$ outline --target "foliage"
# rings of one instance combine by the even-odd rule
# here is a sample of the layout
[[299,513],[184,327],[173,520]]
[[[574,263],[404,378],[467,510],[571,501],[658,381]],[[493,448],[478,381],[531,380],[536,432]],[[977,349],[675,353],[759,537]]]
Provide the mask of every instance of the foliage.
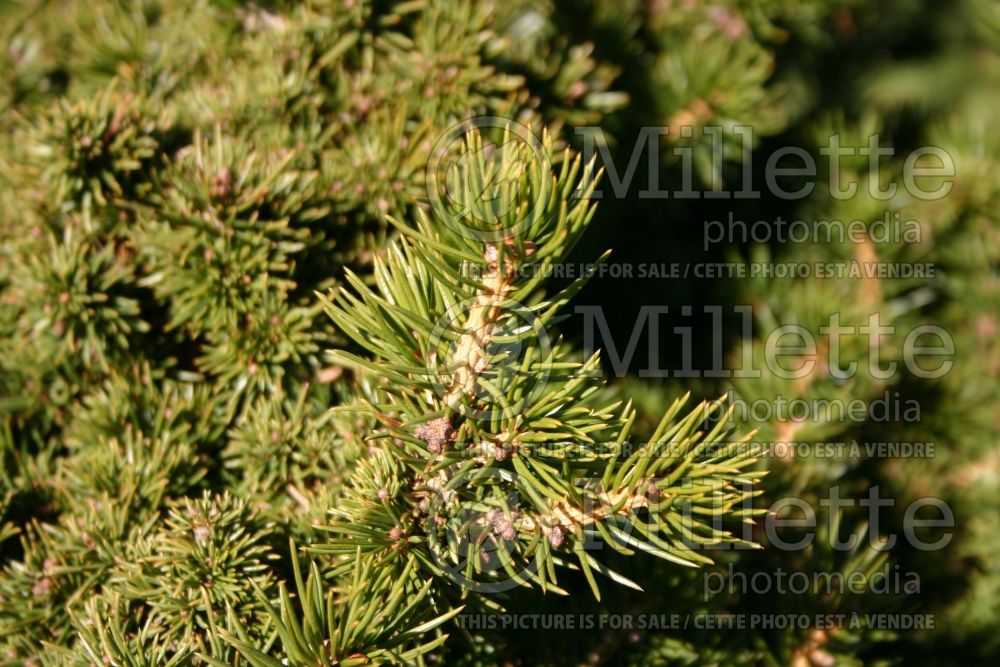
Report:
[[[989,659],[1000,651],[997,540],[998,346],[997,99],[1000,82],[1000,15],[991,1],[654,0],[363,0],[142,2],[11,0],[0,12],[0,662],[25,665],[530,664],[878,664]],[[467,626],[467,617],[567,613],[585,617],[676,614],[714,618],[766,614],[933,613],[936,629],[884,632],[874,620],[849,629],[512,631]],[[620,281],[556,271],[579,262],[610,264],[930,264],[932,276]],[[599,303],[615,340],[630,340],[640,306],[667,305],[653,359],[632,358],[629,374],[751,360],[760,377],[605,378],[618,352],[592,348],[571,306]],[[707,577],[792,569],[880,580],[892,566],[921,575],[915,595],[704,593]],[[808,548],[791,554],[777,545],[798,533],[760,528],[774,502],[792,495],[819,506],[832,487],[855,499],[878,487],[898,502],[879,527],[858,512],[834,512]],[[760,362],[777,327],[798,324],[820,341],[834,311],[843,326],[863,327],[874,314],[896,329],[875,345],[858,330],[840,340],[840,361],[859,370],[846,380],[826,363],[824,347],[797,360],[816,367],[806,378],[789,378]],[[864,220],[862,242],[706,244],[702,220]],[[900,532],[905,504],[926,496],[944,497],[959,517],[952,546],[935,552],[874,542],[844,551],[829,548],[835,536]],[[820,164],[814,190],[806,197],[721,198],[776,147],[793,144]],[[952,335],[959,360],[943,378],[873,372],[868,361],[903,364],[907,332],[930,323]],[[934,442],[935,457],[794,455],[757,460],[761,443],[823,443]],[[906,192],[906,153],[926,144],[945,149],[958,173],[949,196],[924,200]],[[727,318],[687,351],[667,337],[686,329],[691,306],[752,307],[753,329]],[[842,419],[815,406],[883,398],[919,404],[920,420]],[[860,147],[875,133],[898,152],[877,167],[859,153],[830,168],[822,150],[830,136]],[[880,239],[874,229],[883,214],[917,222],[918,239]],[[803,413],[741,414],[740,405],[771,405],[778,396],[812,407]],[[665,131],[648,157],[635,150],[649,125]],[[899,186],[888,200],[865,193],[867,182]],[[853,181],[859,196],[839,200],[830,188]],[[649,191],[693,189],[704,196],[660,198]],[[627,170],[633,190],[617,192]]]

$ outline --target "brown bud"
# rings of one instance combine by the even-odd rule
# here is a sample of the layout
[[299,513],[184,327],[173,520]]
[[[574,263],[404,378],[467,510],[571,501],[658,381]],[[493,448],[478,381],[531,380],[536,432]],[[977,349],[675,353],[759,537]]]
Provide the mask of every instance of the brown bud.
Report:
[[571,101],[577,100],[587,93],[588,89],[588,84],[583,81],[577,81],[571,84],[566,94],[566,98]]
[[43,577],[34,584],[32,588],[32,593],[34,597],[43,597],[48,595],[51,589],[52,582],[49,577]]
[[436,453],[442,451],[448,440],[454,436],[449,419],[445,416],[437,419],[426,422],[417,426],[414,433],[417,437],[427,443],[429,451]]
[[211,178],[210,187],[211,196],[215,199],[224,199],[229,197],[232,193],[233,177],[229,169],[224,167]]
[[495,530],[503,539],[509,541],[515,539],[516,535],[516,531],[512,523],[505,518],[500,518],[495,524]]
[[210,536],[211,531],[209,527],[202,524],[194,526],[193,531],[195,539],[199,544],[203,544],[207,541]]

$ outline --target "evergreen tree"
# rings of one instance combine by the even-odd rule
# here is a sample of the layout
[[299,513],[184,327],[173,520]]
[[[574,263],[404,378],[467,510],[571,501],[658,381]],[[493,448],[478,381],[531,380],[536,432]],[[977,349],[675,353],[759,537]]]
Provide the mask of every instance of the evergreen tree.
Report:
[[[997,451],[1000,441],[1000,230],[996,101],[1000,91],[1000,12],[991,0],[566,1],[366,0],[137,2],[8,0],[0,9],[0,662],[13,665],[714,664],[951,664],[1000,654]],[[877,524],[864,504],[821,512],[809,545],[788,550],[803,531],[772,523],[789,497],[821,509],[833,492],[850,499],[892,498]],[[947,548],[923,550],[901,536],[915,524],[907,508],[927,497],[943,499],[956,517]],[[607,277],[600,270],[559,273],[580,264],[744,267],[743,279]],[[781,196],[764,181],[770,155],[791,145],[820,165],[800,198]],[[778,239],[779,220],[863,221],[859,237],[791,242]],[[789,277],[754,269],[780,266],[931,266],[929,274]],[[954,344],[947,374],[912,367],[913,333],[931,324]],[[793,325],[820,343],[789,362],[812,370],[794,377],[765,362],[780,328]],[[944,196],[913,196],[913,154],[928,145],[954,161],[955,176],[923,177],[920,186]],[[767,239],[707,236],[709,221],[767,221]],[[864,148],[873,135],[896,152],[875,164],[864,151],[829,162],[829,141]],[[807,590],[739,588],[734,580],[800,572]],[[864,448],[870,443],[930,443],[934,456],[878,455]],[[829,407],[880,402],[895,416],[844,418]],[[608,626],[503,626],[512,619],[571,617]],[[886,629],[885,618],[933,618],[933,627]],[[911,236],[879,234],[882,219],[913,222]],[[797,623],[736,628],[724,620],[799,618]],[[763,196],[722,198],[750,175]],[[825,341],[834,314],[842,327],[835,364]],[[667,306],[655,328],[639,329],[648,305]],[[832,576],[860,583],[832,592],[822,584]],[[892,331],[871,342],[872,317]],[[749,371],[741,377],[703,371],[721,366]],[[594,339],[593,306],[606,326]]]

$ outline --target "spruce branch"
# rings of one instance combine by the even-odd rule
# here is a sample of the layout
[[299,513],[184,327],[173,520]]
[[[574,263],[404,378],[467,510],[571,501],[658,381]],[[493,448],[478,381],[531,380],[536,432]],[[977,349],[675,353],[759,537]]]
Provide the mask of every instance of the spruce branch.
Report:
[[[259,601],[266,606],[286,659],[280,660],[257,648],[241,624],[230,622],[230,631],[218,629],[219,636],[234,647],[253,667],[277,667],[284,664],[357,666],[372,664],[413,664],[417,659],[439,647],[448,636],[435,630],[461,611],[461,606],[441,614],[429,607],[432,581],[414,584],[418,565],[415,559],[408,559],[399,573],[377,566],[357,553],[352,561],[352,576],[340,590],[328,589],[318,566],[311,561],[307,578],[303,578],[294,543],[291,545],[297,602],[281,582],[276,607],[262,591],[258,590]],[[208,663],[222,667],[225,663],[206,656]]]
[[[581,280],[551,298],[542,293],[538,274],[565,257],[594,212],[587,195],[595,180],[593,168],[567,152],[557,155],[547,134],[536,146],[519,140],[507,129],[497,145],[473,131],[440,176],[453,205],[419,217],[415,230],[396,222],[403,236],[374,265],[375,289],[348,275],[350,287],[322,299],[337,327],[374,355],[374,360],[337,350],[333,357],[373,380],[373,391],[361,405],[383,426],[368,438],[384,447],[360,464],[344,502],[334,513],[329,542],[312,545],[311,551],[347,559],[357,550],[389,568],[412,553],[429,573],[483,593],[523,584],[559,592],[556,565],[582,570],[599,598],[594,571],[634,588],[639,586],[605,566],[588,549],[596,540],[628,555],[640,550],[689,567],[711,562],[701,549],[722,542],[746,543],[722,525],[727,520],[750,521],[754,459],[724,427],[726,419],[708,433],[697,430],[722,403],[703,403],[680,419],[683,399],[668,411],[650,442],[635,447],[628,439],[636,415],[631,406],[604,399],[597,355],[581,363],[549,330],[562,306],[583,285]],[[350,559],[333,571],[348,572]]]

